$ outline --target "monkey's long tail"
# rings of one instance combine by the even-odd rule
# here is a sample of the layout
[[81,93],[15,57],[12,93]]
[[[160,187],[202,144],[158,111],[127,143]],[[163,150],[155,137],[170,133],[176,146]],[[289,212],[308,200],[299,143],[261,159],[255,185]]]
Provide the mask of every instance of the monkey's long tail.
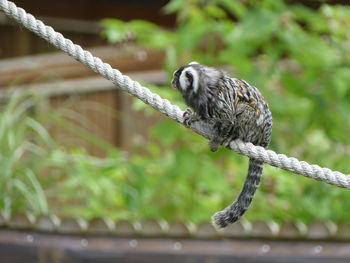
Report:
[[259,161],[255,159],[250,159],[249,162],[248,173],[242,189],[237,199],[230,205],[223,210],[218,212],[213,215],[212,220],[212,224],[217,228],[223,228],[230,224],[231,224],[238,220],[245,212],[248,208],[252,201],[252,199],[259,185],[262,173],[263,167],[263,162]]

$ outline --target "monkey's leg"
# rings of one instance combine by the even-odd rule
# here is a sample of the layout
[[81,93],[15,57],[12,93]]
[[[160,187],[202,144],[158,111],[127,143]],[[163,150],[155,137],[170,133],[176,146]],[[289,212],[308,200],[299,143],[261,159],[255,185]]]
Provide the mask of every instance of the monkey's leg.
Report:
[[216,132],[216,133],[211,139],[209,142],[210,151],[215,152],[218,150],[218,146],[226,139],[228,138],[230,134],[233,127],[233,123],[229,121],[215,121],[213,127]]

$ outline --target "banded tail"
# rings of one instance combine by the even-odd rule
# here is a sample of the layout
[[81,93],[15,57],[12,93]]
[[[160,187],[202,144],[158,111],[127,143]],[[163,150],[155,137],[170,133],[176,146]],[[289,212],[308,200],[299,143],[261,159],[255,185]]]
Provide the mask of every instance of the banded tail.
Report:
[[237,199],[229,206],[225,208],[225,209],[214,214],[212,218],[212,224],[217,228],[223,228],[230,224],[236,222],[245,212],[248,208],[252,201],[252,199],[259,185],[262,173],[263,167],[263,162],[255,159],[250,159],[249,162],[248,173],[246,178],[242,189]]

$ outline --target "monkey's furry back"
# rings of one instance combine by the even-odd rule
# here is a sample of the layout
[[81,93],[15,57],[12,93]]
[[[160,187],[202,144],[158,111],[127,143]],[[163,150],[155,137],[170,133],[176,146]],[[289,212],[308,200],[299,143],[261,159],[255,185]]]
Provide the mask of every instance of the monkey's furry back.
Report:
[[[194,112],[188,109],[185,113],[184,118],[185,125],[189,125],[193,122],[200,120],[210,123],[214,127],[215,134],[209,143],[211,151],[216,151],[219,144],[229,140],[238,139],[258,145],[263,147],[267,147],[269,143],[272,129],[272,116],[267,103],[259,91],[254,87],[242,80],[229,77],[222,71],[193,62],[180,68],[175,72],[172,82],[173,87],[181,92],[188,106],[192,108]],[[254,159],[250,159],[247,176],[242,189],[237,199],[230,205],[223,210],[216,213],[212,218],[214,226],[221,228],[238,220],[248,208],[259,185],[263,167],[263,163]]]

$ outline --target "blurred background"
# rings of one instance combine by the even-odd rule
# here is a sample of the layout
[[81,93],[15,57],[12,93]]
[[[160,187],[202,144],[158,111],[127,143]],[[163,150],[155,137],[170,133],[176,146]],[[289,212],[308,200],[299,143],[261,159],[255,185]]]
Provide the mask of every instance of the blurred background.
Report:
[[[0,224],[6,229],[17,225],[16,217],[32,226],[39,222],[38,218],[47,218],[56,228],[67,218],[89,222],[103,218],[113,225],[122,222],[130,227],[132,235],[142,232],[142,221],[163,230],[174,224],[182,227],[189,237],[203,226],[205,237],[219,236],[208,223],[212,214],[232,202],[241,189],[247,171],[247,158],[222,148],[216,153],[210,153],[206,140],[163,116],[141,102],[115,89],[113,85],[48,44],[0,13],[0,139],[2,172],[0,176]],[[272,141],[269,148],[277,152],[349,174],[350,139],[350,3],[346,0],[327,1],[307,0],[188,0],[118,0],[33,0],[29,1],[15,0],[16,4],[124,73],[185,110],[186,106],[178,93],[170,88],[171,75],[179,66],[192,61],[223,68],[233,76],[244,79],[258,88],[269,103],[274,119]],[[264,177],[250,208],[230,235],[248,240],[252,239],[255,226],[264,238],[275,238],[284,225],[298,240],[307,237],[314,239],[350,239],[350,191],[305,178],[265,165]]]

